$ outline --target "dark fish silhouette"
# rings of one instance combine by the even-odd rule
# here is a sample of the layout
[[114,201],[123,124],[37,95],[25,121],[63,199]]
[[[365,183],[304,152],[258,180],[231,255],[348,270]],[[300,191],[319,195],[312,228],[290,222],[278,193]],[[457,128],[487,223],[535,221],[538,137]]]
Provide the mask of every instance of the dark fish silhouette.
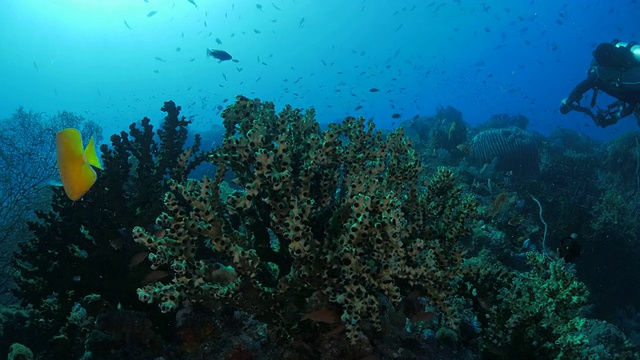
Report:
[[368,91],[373,92],[379,92],[379,89],[377,88],[372,88]]
[[207,55],[215,58],[219,60],[221,61],[219,62],[225,61],[232,60],[232,56],[228,53],[226,51],[220,50],[211,49],[207,49]]
[[564,238],[560,240],[560,244],[557,250],[558,255],[566,261],[569,262],[573,262],[581,255],[583,251],[582,247],[580,243],[577,239],[577,235],[572,234],[572,235]]
[[132,29],[129,24],[128,24],[126,20],[124,20],[124,23],[127,28],[131,30],[132,30]]
[[194,0],[187,0],[188,2],[192,4],[197,8],[198,7]]
[[147,16],[147,17],[151,17],[155,15],[157,12],[158,11],[152,11],[148,13]]

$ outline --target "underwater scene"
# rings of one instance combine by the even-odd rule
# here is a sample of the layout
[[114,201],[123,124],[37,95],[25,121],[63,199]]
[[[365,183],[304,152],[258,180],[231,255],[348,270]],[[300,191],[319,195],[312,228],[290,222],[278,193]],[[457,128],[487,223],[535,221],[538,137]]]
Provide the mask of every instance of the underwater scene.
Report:
[[588,1],[362,0],[19,0],[2,3],[0,66],[0,356],[13,360],[52,359],[228,360],[539,359],[640,359],[640,53],[637,0]]

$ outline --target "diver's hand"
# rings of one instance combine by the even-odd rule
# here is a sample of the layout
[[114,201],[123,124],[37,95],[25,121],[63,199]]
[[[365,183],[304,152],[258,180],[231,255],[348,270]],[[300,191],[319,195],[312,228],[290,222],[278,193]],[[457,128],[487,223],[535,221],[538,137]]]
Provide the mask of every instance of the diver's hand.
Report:
[[561,101],[560,109],[559,107],[559,110],[562,115],[569,113],[572,109],[572,105],[569,103],[568,103],[566,98]]

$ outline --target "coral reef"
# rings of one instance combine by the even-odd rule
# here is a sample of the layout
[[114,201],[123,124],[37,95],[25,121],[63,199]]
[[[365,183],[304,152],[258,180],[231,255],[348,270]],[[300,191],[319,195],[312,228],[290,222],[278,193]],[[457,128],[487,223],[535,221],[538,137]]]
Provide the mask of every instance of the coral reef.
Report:
[[19,343],[13,343],[9,349],[8,360],[31,360],[35,359],[33,352],[25,346]]
[[539,151],[537,142],[533,134],[521,129],[517,127],[502,128],[485,130],[474,136],[470,146],[473,158],[483,163],[490,163],[495,162],[495,169],[501,171],[513,171],[514,173],[528,175],[536,174],[538,170],[539,158]]
[[[385,309],[377,298],[384,296],[396,307],[409,292],[418,292],[441,312],[448,327],[457,328],[458,316],[452,305],[464,261],[456,240],[467,235],[466,220],[476,212],[474,198],[464,194],[449,170],[442,168],[424,182],[421,178],[421,166],[410,144],[399,130],[385,136],[362,118],[348,118],[322,132],[311,109],[304,113],[287,106],[277,115],[272,103],[238,97],[236,103],[222,112],[227,135],[211,159],[218,169],[213,179],[170,181],[171,191],[164,196],[166,211],[156,220],[163,230],[155,235],[138,226],[133,232],[134,239],[149,248],[152,268],[172,272],[171,281],[148,284],[137,291],[142,302],[156,303],[165,312],[177,310],[185,299],[211,307],[228,306],[245,311],[268,324],[271,332],[282,339],[311,341],[320,334],[329,335],[344,331],[349,342],[362,349],[381,327]],[[230,175],[238,189],[224,198],[221,192],[223,180]],[[359,353],[366,357],[369,349]]]
[[95,328],[86,336],[86,351],[98,356],[107,355],[111,358],[155,359],[159,356],[165,354],[165,350],[162,343],[162,339],[154,331],[152,322],[143,313],[125,310],[112,310],[99,315],[95,321]]
[[503,113],[501,114],[495,114],[490,117],[487,121],[477,126],[474,130],[477,131],[482,131],[492,129],[516,127],[525,131],[530,122],[528,118],[521,114],[513,115]]
[[[461,112],[450,105],[446,107],[440,106],[436,109],[436,115],[425,117],[417,117],[403,124],[417,141],[416,144],[416,149],[424,155],[438,158],[440,164],[448,164],[461,159],[467,155],[465,142],[467,141],[468,125],[464,120]],[[426,166],[431,162],[424,162]]]
[[[135,296],[135,290],[148,272],[148,266],[137,266],[134,260],[145,248],[134,243],[129,235],[135,224],[150,224],[161,213],[163,193],[169,189],[167,183],[169,176],[180,180],[209,154],[199,151],[200,142],[197,136],[191,148],[185,148],[188,121],[179,117],[179,107],[168,101],[162,109],[167,115],[159,130],[155,131],[148,118],[130,126],[129,131],[111,137],[111,146],[102,145],[102,160],[105,170],[99,174],[97,182],[81,201],[70,202],[61,188],[55,188],[50,211],[36,211],[37,220],[29,223],[33,237],[20,243],[20,251],[15,254],[14,263],[18,271],[15,277],[16,287],[13,292],[23,306],[31,306],[37,313],[39,327],[28,345],[35,351],[48,347],[47,342],[55,336],[60,349],[68,349],[71,344],[66,344],[81,327],[69,325],[68,314],[89,295],[100,294],[108,309],[118,305],[135,309],[141,307]],[[91,315],[95,318],[100,312]]]
[[[629,304],[636,300],[637,246],[638,143],[635,136],[622,136],[603,147],[572,132],[558,131],[540,142],[537,134],[523,131],[528,119],[500,114],[469,132],[460,112],[451,107],[440,107],[434,117],[416,118],[409,125],[420,145],[415,148],[401,129],[391,132],[378,131],[370,121],[350,117],[321,129],[312,110],[303,111],[286,106],[277,113],[273,103],[240,97],[222,113],[225,133],[214,150],[202,153],[200,136],[188,141],[187,122],[173,102],[164,103],[165,120],[157,131],[146,117],[101,147],[104,167],[94,187],[79,201],[71,203],[59,188],[54,188],[49,211],[38,211],[29,226],[34,235],[22,243],[13,263],[18,270],[15,292],[22,304],[0,310],[0,345],[16,358],[258,359],[487,358],[547,359],[582,358],[631,359],[639,356],[624,334],[608,322],[586,318],[586,309],[600,317],[622,307],[629,310],[615,319],[637,342],[637,313]],[[521,145],[503,134],[528,136],[541,156],[541,168],[526,178],[515,176],[514,169],[475,161],[493,151],[490,160]],[[569,237],[581,250],[566,264],[555,251]],[[461,149],[468,133],[491,134],[476,149]],[[538,252],[544,239],[547,251]]]
[[610,236],[615,235],[615,237],[626,239],[636,239],[638,235],[636,221],[635,207],[618,189],[607,189],[600,197],[591,210],[594,220],[591,224],[592,231],[598,236]]
[[581,316],[581,311],[587,304],[588,291],[585,285],[567,270],[562,260],[551,260],[541,253],[529,252],[526,257],[531,270],[522,273],[511,271],[485,255],[468,263],[473,274],[475,302],[479,311],[478,319],[481,325],[481,347],[486,354],[500,355],[510,358],[564,358],[561,354],[574,353],[587,345],[587,341],[578,341],[577,337],[583,336],[576,328],[577,321],[586,321]]

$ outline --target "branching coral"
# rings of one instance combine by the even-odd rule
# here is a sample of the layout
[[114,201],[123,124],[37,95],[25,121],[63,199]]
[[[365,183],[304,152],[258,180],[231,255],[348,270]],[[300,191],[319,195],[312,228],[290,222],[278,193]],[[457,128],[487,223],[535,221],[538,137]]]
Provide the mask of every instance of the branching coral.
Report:
[[521,273],[512,271],[489,258],[482,258],[468,263],[471,271],[480,313],[479,319],[482,324],[481,345],[487,354],[500,354],[511,357],[535,356],[537,358],[554,358],[564,349],[574,346],[563,341],[572,341],[575,335],[566,333],[574,329],[569,324],[576,319],[580,319],[581,311],[587,303],[588,291],[585,285],[566,269],[566,264],[561,260],[551,260],[542,253],[530,252],[527,256],[527,261],[531,267],[530,271]]
[[[414,151],[401,130],[385,135],[363,119],[348,118],[322,132],[312,110],[302,111],[287,106],[277,115],[272,103],[238,97],[237,102],[223,112],[226,134],[222,145],[210,159],[218,167],[214,179],[171,181],[172,191],[165,195],[166,212],[156,220],[165,231],[161,234],[151,234],[141,227],[134,228],[134,240],[149,247],[153,268],[170,269],[174,275],[172,282],[150,284],[138,290],[140,300],[158,303],[163,311],[174,311],[185,298],[213,306],[224,304],[246,311],[289,335],[300,330],[298,313],[322,307],[338,314],[353,344],[373,329],[380,330],[382,310],[377,297],[384,294],[395,306],[408,291],[420,291],[444,313],[450,327],[456,325],[457,317],[450,303],[461,271],[462,255],[456,244],[458,238],[467,234],[465,222],[475,211],[475,202],[457,186],[450,171],[440,168],[424,188],[420,183],[421,167]],[[241,188],[225,198],[221,194],[225,176],[234,176],[234,183]]]
[[160,131],[155,131],[148,118],[144,118],[139,125],[131,124],[129,131],[111,137],[112,146],[102,145],[102,160],[105,170],[99,173],[97,182],[81,201],[70,202],[60,187],[55,189],[50,211],[36,213],[38,220],[29,224],[33,237],[19,244],[21,251],[15,255],[14,264],[19,271],[15,278],[18,287],[13,291],[23,305],[31,305],[41,313],[43,328],[32,340],[46,342],[64,326],[71,308],[85,296],[93,293],[102,295],[103,299],[114,305],[137,307],[139,303],[132,295],[149,268],[132,268],[129,259],[145,248],[132,242],[129,234],[135,224],[152,224],[163,208],[162,194],[168,190],[167,179],[171,176],[180,180],[208,154],[199,151],[200,138],[196,137],[193,147],[185,147],[188,121],[178,116],[180,108],[170,101],[161,109],[167,113]]

